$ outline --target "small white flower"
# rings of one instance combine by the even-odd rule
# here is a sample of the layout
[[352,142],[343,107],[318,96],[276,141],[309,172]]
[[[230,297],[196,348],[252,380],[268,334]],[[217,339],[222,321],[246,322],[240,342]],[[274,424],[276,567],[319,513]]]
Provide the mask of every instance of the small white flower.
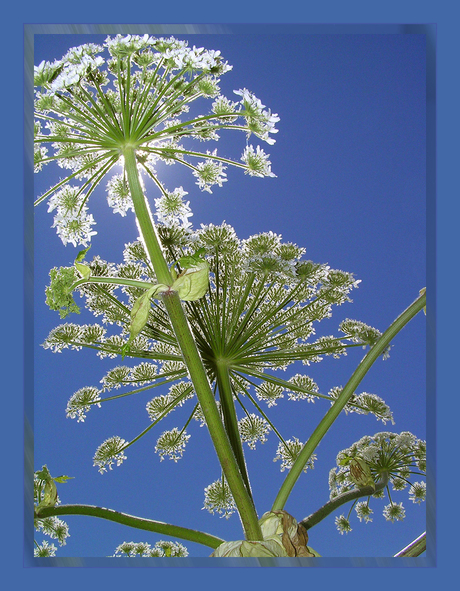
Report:
[[266,154],[258,145],[255,152],[253,145],[248,145],[245,149],[241,158],[241,159],[247,166],[246,174],[259,177],[275,177],[274,173],[271,172],[271,164],[268,159],[270,155]]
[[94,456],[93,461],[93,466],[99,466],[98,470],[101,474],[107,471],[107,467],[112,471],[112,464],[116,461],[117,466],[121,465],[126,458],[123,452],[123,448],[125,447],[126,441],[118,436],[114,436],[103,442],[97,449]]
[[220,514],[227,519],[236,511],[236,505],[227,482],[221,479],[214,482],[205,488],[205,499],[203,508],[214,514],[215,512]]
[[394,522],[396,520],[402,521],[405,516],[405,510],[402,502],[398,504],[395,503],[391,503],[385,506],[383,512],[384,517],[388,521]]
[[167,456],[176,463],[183,455],[187,441],[190,439],[190,435],[187,435],[185,431],[180,432],[177,428],[173,428],[172,430],[164,432],[159,438],[155,447],[155,451],[160,455],[161,462]]

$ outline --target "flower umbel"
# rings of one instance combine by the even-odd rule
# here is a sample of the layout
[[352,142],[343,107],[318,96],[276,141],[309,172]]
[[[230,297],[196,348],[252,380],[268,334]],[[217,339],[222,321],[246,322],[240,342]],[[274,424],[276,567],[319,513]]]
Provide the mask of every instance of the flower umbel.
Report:
[[[124,166],[123,154],[127,147],[134,149],[139,169],[146,177],[152,179],[164,198],[169,199],[179,190],[169,192],[159,178],[159,163],[182,164],[192,171],[201,190],[211,192],[213,186],[221,186],[227,180],[225,171],[228,166],[243,168],[250,174],[258,176],[274,176],[262,148],[247,147],[241,161],[220,157],[216,150],[203,152],[195,149],[185,149],[182,142],[187,139],[203,141],[218,140],[218,131],[241,129],[271,144],[278,117],[267,110],[253,94],[246,90],[236,92],[242,96],[242,108],[219,93],[219,78],[231,68],[218,51],[189,47],[186,41],[149,36],[117,35],[106,39],[104,45],[88,44],[70,49],[59,61],[40,63],[35,69],[34,81],[35,87],[34,168],[37,173],[49,162],[56,161],[59,167],[69,171],[68,175],[40,197],[36,204],[48,198],[50,211],[57,209],[54,225],[64,244],[87,244],[96,232],[92,228],[95,222],[87,207],[87,201],[99,183],[118,165]],[[107,183],[108,202],[113,211],[124,216],[133,207],[125,172],[111,177]],[[210,109],[199,115],[189,116],[189,103],[215,98]],[[188,228],[189,211],[184,204],[182,212],[172,212]],[[83,183],[79,186],[69,184],[79,180]]]
[[[330,496],[331,500],[348,491],[370,485],[375,487],[380,478],[391,483],[394,492],[403,491],[410,483],[409,498],[415,503],[420,503],[426,499],[426,485],[424,481],[411,484],[409,480],[412,474],[424,476],[425,467],[421,470],[420,465],[425,466],[426,450],[425,442],[418,439],[410,432],[403,432],[399,434],[387,432],[380,432],[371,437],[366,435],[349,448],[341,451],[337,456],[337,468],[332,469],[329,476]],[[398,503],[393,502],[388,484],[385,488],[391,502],[383,508],[383,516],[389,521],[404,520],[405,512],[402,502]],[[357,503],[356,510],[359,519],[368,522],[373,512],[370,508],[369,501]],[[385,490],[381,487],[372,497],[383,498]],[[339,532],[343,534],[342,522],[338,517],[336,521]]]

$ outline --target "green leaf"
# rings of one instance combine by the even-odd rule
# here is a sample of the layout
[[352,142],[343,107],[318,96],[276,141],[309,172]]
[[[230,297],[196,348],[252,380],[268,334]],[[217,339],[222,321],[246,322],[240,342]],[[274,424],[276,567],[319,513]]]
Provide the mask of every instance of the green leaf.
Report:
[[89,279],[91,272],[90,268],[86,265],[81,263],[84,259],[91,246],[79,252],[74,262],[75,267],[77,270],[85,280]]
[[91,274],[91,268],[86,265],[76,262],[75,263],[75,267],[77,270],[85,280],[89,279],[89,278]]
[[[198,262],[195,258],[194,265],[187,267],[178,277],[171,287],[171,289],[177,291],[181,300],[186,301],[194,301],[199,299],[204,296],[209,286],[209,264],[205,261],[200,259]],[[188,266],[190,261],[186,262]]]
[[151,304],[150,303],[150,299],[156,294],[169,289],[165,284],[158,284],[153,286],[149,289],[136,300],[131,311],[130,335],[128,342],[124,345],[123,349],[131,343],[134,339],[142,330],[145,326],[147,322]]
[[194,255],[185,256],[180,258],[178,261],[182,268],[187,269],[198,266],[206,262],[200,256],[205,253],[205,249],[204,248],[199,248]]
[[80,251],[77,256],[75,260],[75,263],[83,261],[88,251],[90,250],[91,246],[90,246],[85,249]]
[[67,480],[72,479],[75,477],[65,476],[67,475],[63,475],[61,476],[55,477],[52,479],[56,482],[61,483],[65,483]]

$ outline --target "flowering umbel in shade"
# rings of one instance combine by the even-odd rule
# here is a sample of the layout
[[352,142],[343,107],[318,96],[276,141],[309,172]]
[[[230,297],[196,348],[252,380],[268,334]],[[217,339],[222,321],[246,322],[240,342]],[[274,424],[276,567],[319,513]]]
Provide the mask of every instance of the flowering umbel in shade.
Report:
[[[371,485],[375,488],[379,479],[383,479],[392,485],[393,493],[404,489],[410,484],[409,497],[414,503],[420,504],[426,498],[426,483],[417,481],[411,484],[409,478],[413,475],[426,476],[426,443],[409,432],[403,432],[399,434],[388,432],[380,432],[371,437],[366,435],[349,448],[341,451],[337,456],[337,468],[332,469],[329,474],[330,498],[334,499],[356,487],[360,488]],[[393,522],[405,519],[405,510],[402,502],[398,503],[394,502],[388,485],[384,485],[390,501],[383,509],[383,514],[386,520]],[[355,507],[359,520],[368,523],[372,520],[371,516],[373,511],[370,507],[370,499],[366,502],[358,502]],[[337,528],[341,534],[351,531],[349,516],[341,515],[335,519]],[[372,497],[382,498],[385,490],[381,487]]]

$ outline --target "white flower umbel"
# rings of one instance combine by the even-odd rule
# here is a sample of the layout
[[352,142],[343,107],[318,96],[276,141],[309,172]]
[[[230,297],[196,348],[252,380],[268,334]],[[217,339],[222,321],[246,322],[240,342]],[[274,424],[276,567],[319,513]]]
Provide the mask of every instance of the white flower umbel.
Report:
[[[227,168],[221,163],[217,163],[210,159],[208,159],[198,164],[193,172],[194,176],[198,179],[196,183],[201,190],[212,193],[211,187],[214,185],[221,187],[224,182],[227,182],[226,173],[223,171]],[[217,155],[217,149],[212,153],[213,157]]]
[[[426,445],[424,441],[417,439],[411,432],[403,432],[399,434],[388,432],[381,432],[371,436],[365,436],[348,448],[338,453],[336,460],[338,467],[331,470],[329,476],[330,500],[335,499],[341,494],[365,485],[356,483],[356,461],[362,468],[362,473],[367,475],[367,479],[376,484],[381,481],[386,484],[372,494],[372,499],[383,498],[387,493],[390,503],[384,507],[383,512],[385,519],[392,522],[404,519],[405,511],[402,502],[395,504],[390,494],[390,483],[394,492],[399,494],[410,485],[409,498],[415,503],[420,503],[426,499],[426,484],[423,480],[411,484],[409,480],[412,474],[421,475],[419,463],[426,464]],[[360,520],[369,521],[373,512],[368,505],[369,501],[356,504],[356,512]]]
[[45,557],[55,557],[57,549],[54,544],[50,544],[45,540],[40,545],[36,545],[34,549],[34,557],[40,558]]
[[164,432],[158,439],[154,450],[159,454],[162,462],[167,457],[175,462],[182,458],[187,441],[190,439],[190,435],[187,435],[185,431],[179,431],[176,427],[171,430]]
[[341,515],[336,517],[335,520],[335,524],[338,530],[341,535],[346,534],[352,531],[352,529],[349,521],[343,514]]
[[270,427],[267,421],[263,418],[252,413],[248,416],[242,418],[238,424],[239,431],[242,441],[247,443],[251,449],[255,449],[257,441],[263,443],[267,440],[266,435],[270,430]]
[[188,551],[186,547],[180,543],[160,540],[152,547],[149,543],[143,542],[124,542],[115,549],[114,557],[180,557],[184,557],[188,556]]
[[93,465],[99,467],[98,470],[102,475],[108,469],[112,470],[112,465],[116,462],[117,466],[121,465],[126,458],[123,451],[126,443],[126,441],[118,436],[110,437],[98,447],[93,458]]
[[118,174],[110,179],[107,184],[107,198],[109,206],[112,208],[114,213],[118,213],[124,217],[130,210],[134,212],[134,208],[128,186],[127,181],[122,174]]
[[186,229],[192,225],[187,219],[193,215],[189,206],[189,200],[184,204],[183,197],[188,194],[181,186],[172,192],[168,192],[160,198],[155,199],[156,213],[155,215],[160,223],[168,227],[181,226]]
[[372,517],[373,511],[369,506],[368,502],[362,501],[363,502],[358,502],[355,507],[355,510],[360,521],[364,521],[365,523],[372,522]]
[[36,520],[36,530],[41,531],[46,535],[53,539],[57,540],[60,546],[66,545],[66,540],[69,536],[69,528],[67,523],[60,519],[54,516]]
[[66,410],[66,414],[67,418],[77,418],[77,422],[84,422],[87,413],[94,404],[100,407],[100,393],[98,389],[93,387],[85,387],[80,389],[69,399]]
[[[284,442],[280,442],[277,449],[277,454],[273,461],[275,462],[281,459],[280,471],[289,470],[292,466],[302,450],[303,445],[298,438],[295,437]],[[309,468],[314,469],[314,462],[317,458],[316,454],[312,454],[303,470],[305,473]]]
[[223,478],[214,482],[205,488],[205,497],[203,509],[208,510],[211,514],[217,513],[226,518],[227,519],[235,512],[236,506],[229,487],[227,483]]
[[388,521],[394,522],[396,520],[402,521],[405,516],[405,510],[402,502],[398,504],[395,503],[391,503],[385,506],[383,512],[384,517]]
[[411,486],[409,493],[409,498],[415,503],[421,504],[420,503],[426,500],[426,482],[423,481],[419,482],[414,482]]
[[[242,130],[272,145],[278,119],[248,90],[235,91],[242,96],[241,104],[232,102],[219,93],[220,77],[231,69],[218,51],[188,46],[187,42],[172,38],[130,35],[106,38],[104,45],[87,44],[70,49],[59,61],[40,63],[34,70],[35,99],[34,152],[34,168],[37,173],[47,164],[53,161],[70,173],[37,199],[36,204],[54,196],[73,181],[85,181],[80,188],[89,198],[98,184],[120,164],[125,166],[124,153],[127,149],[134,151],[138,170],[152,180],[159,193],[166,197],[170,194],[160,179],[161,163],[183,165],[194,174],[201,190],[211,192],[213,186],[221,186],[227,180],[225,170],[229,166],[237,167],[254,176],[273,176],[268,159],[260,147],[247,149],[243,160],[244,164],[234,159],[219,156],[217,150],[204,152],[183,143],[188,139],[195,143],[219,139],[218,130]],[[92,216],[83,209],[79,209],[78,217],[59,214],[55,221],[59,235],[65,244],[86,244],[94,233],[90,228],[94,223]],[[117,175],[108,182],[108,204],[123,217],[132,207],[124,176]],[[190,103],[197,104],[199,100],[213,100],[212,106],[193,116],[189,115]],[[177,217],[184,227],[189,227],[189,211],[184,211]]]
[[241,158],[241,159],[247,166],[245,173],[251,176],[264,177],[266,176],[271,177],[275,177],[274,173],[271,172],[271,162],[268,160],[269,156],[258,145],[255,152],[253,145],[248,145],[245,149]]

